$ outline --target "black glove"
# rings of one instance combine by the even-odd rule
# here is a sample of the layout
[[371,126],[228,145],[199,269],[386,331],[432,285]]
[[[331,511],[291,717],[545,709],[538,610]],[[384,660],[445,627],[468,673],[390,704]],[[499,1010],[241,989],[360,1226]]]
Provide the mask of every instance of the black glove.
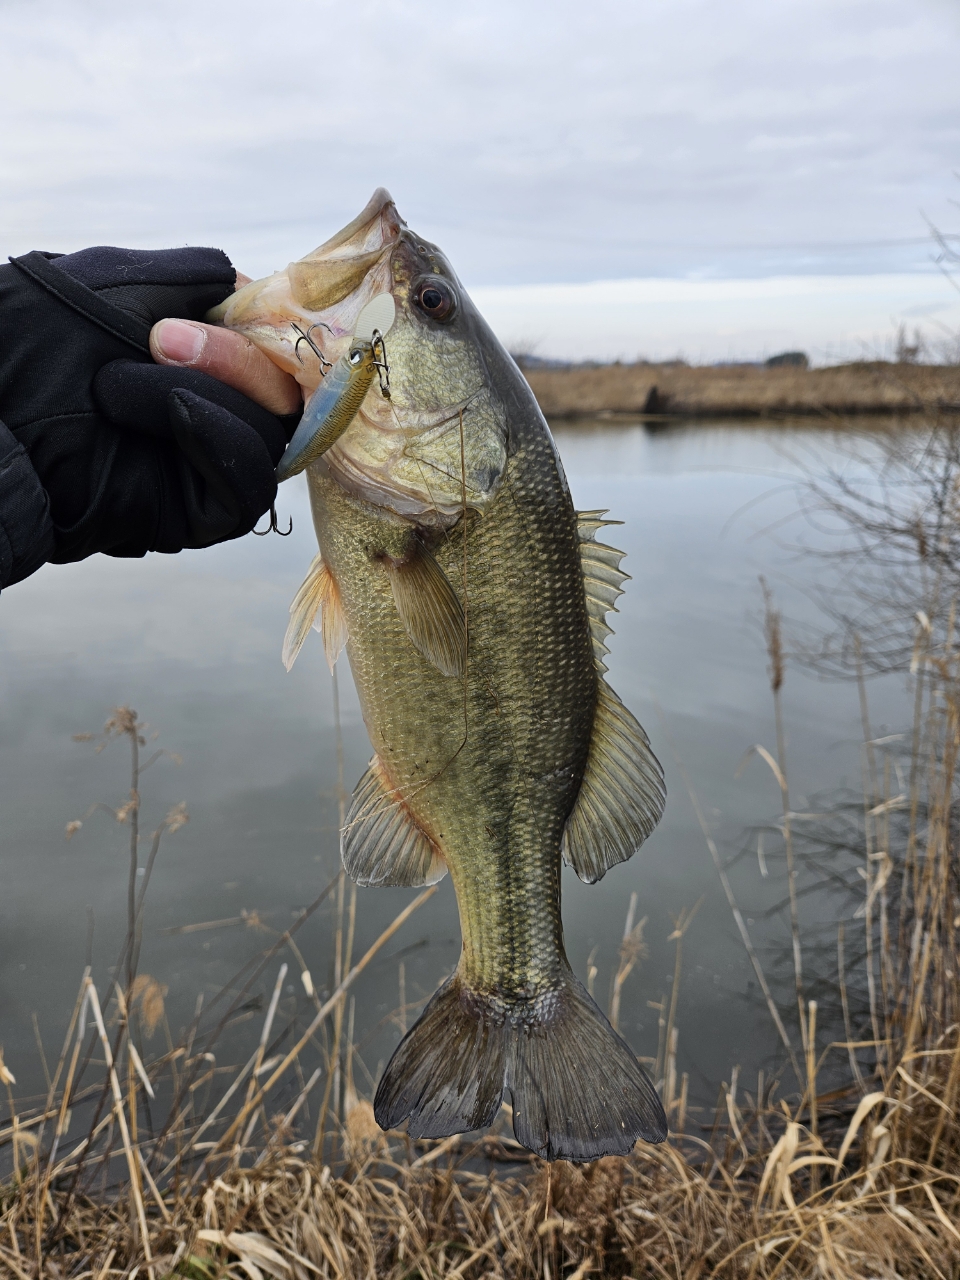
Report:
[[0,421],[0,589],[27,577],[48,560],[54,549],[53,529],[49,516],[49,502],[23,448]]
[[0,268],[0,417],[26,451],[48,497],[53,530],[52,562],[73,562],[99,551],[116,556],[142,556],[149,550],[168,552],[211,544],[246,534],[276,499],[275,468],[299,415],[279,419],[237,391],[198,371],[153,364],[148,343],[151,324],[164,317],[198,319],[233,291],[236,272],[222,251],[206,248],[146,251],[99,247],[64,256],[30,253]]

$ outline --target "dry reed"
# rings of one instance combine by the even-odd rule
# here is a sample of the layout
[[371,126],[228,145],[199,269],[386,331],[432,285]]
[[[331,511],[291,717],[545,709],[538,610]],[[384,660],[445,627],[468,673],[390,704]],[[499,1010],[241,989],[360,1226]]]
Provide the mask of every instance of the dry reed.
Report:
[[546,416],[554,418],[621,414],[683,417],[822,416],[869,414],[908,414],[937,407],[960,407],[960,369],[955,366],[923,366],[875,361],[819,369],[691,366],[679,362],[658,365],[644,363],[526,369],[526,376]]
[[[148,1055],[142,1034],[159,1021],[164,993],[155,980],[136,972],[145,888],[132,897],[119,986],[100,993],[86,973],[43,1104],[17,1109],[10,1072],[0,1063],[10,1113],[0,1133],[12,1167],[0,1197],[0,1273],[22,1280],[95,1280],[182,1277],[186,1280],[439,1277],[582,1280],[586,1277],[915,1278],[960,1277],[960,879],[957,808],[960,737],[960,655],[953,602],[945,620],[919,629],[912,662],[918,689],[907,782],[887,742],[872,739],[864,693],[864,798],[859,832],[862,888],[859,908],[838,934],[838,990],[846,1033],[841,1043],[826,1041],[823,1014],[807,989],[792,897],[791,932],[796,1000],[788,1016],[778,1009],[689,779],[684,777],[793,1075],[759,1080],[751,1093],[732,1069],[711,1131],[694,1123],[677,1066],[681,948],[696,907],[675,921],[676,965],[670,1001],[662,1006],[655,1074],[672,1127],[667,1143],[587,1166],[545,1165],[512,1141],[507,1107],[490,1133],[429,1143],[380,1132],[354,1081],[353,1012],[346,999],[355,978],[432,891],[415,898],[358,962],[353,959],[356,897],[341,875],[165,1052]],[[293,935],[329,894],[337,902],[334,989],[323,1001],[304,978],[312,1012],[305,1026],[280,1007],[288,954],[304,969]],[[274,992],[247,1062],[226,1072],[217,1062],[218,1037],[261,976]],[[778,782],[788,839],[790,808],[779,700],[785,665],[778,614],[767,596],[767,635],[777,716],[777,751],[756,747]],[[632,898],[611,990],[611,1016],[618,1020],[626,980],[645,952]],[[133,712],[120,712],[110,724],[131,742],[134,814],[139,808],[141,726]],[[150,843],[150,865],[186,813],[174,810]],[[68,1140],[73,1113],[89,1117],[85,1134]],[[399,1027],[410,1011],[401,967]],[[168,1119],[148,1121],[148,1099],[155,1112],[163,1098]],[[205,1108],[196,1098],[216,1085]]]

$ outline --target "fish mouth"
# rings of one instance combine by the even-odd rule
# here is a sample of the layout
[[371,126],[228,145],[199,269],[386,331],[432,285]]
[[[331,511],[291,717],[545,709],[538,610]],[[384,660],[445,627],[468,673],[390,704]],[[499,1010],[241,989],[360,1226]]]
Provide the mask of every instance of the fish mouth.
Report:
[[320,312],[336,305],[358,289],[370,271],[397,242],[406,225],[400,216],[389,192],[384,188],[378,188],[362,211],[348,224],[306,257],[288,266],[287,272],[294,301],[306,312]]
[[[379,187],[361,212],[355,218],[306,257],[271,276],[248,283],[206,314],[205,320],[245,332],[290,372],[298,372],[296,332],[290,340],[290,321],[295,318],[307,332],[323,312],[322,326],[337,338],[353,335],[351,325],[362,306],[379,288],[387,287],[389,257],[406,227],[388,190]],[[370,289],[362,289],[366,279]]]
[[379,187],[375,191],[365,207],[354,219],[315,250],[307,258],[342,257],[355,253],[383,248],[387,244],[395,243],[401,230],[406,229],[406,224],[398,213],[392,197],[387,189]]

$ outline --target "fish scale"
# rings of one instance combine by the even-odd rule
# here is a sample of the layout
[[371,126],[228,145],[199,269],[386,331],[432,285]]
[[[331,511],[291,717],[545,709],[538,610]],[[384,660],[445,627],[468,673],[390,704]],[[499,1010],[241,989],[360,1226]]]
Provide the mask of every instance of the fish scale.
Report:
[[[376,510],[350,500],[328,479],[311,477],[321,553],[343,590],[350,660],[367,723],[376,726],[372,743],[415,818],[441,848],[455,884],[464,935],[462,971],[473,987],[508,999],[555,985],[564,964],[559,907],[559,846],[562,829],[579,788],[590,738],[596,678],[585,609],[573,506],[549,447],[535,439],[512,456],[510,473],[488,513],[470,522],[467,539],[467,609],[469,636],[466,717],[450,717],[450,704],[464,706],[463,694],[406,641],[398,624],[392,594],[375,557],[379,551],[398,550],[409,531],[383,525]],[[463,536],[458,527],[436,547],[435,557],[462,598]],[[489,821],[471,807],[464,817],[464,797],[484,796]]]

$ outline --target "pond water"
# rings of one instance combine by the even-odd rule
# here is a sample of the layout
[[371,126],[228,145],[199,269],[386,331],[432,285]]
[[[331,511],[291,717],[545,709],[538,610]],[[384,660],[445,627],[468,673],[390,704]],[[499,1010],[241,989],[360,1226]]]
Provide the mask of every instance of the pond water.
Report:
[[[126,929],[128,829],[93,803],[120,806],[128,795],[129,758],[118,740],[102,751],[72,735],[99,731],[114,705],[132,705],[182,763],[163,756],[143,778],[143,827],[148,834],[174,803],[185,802],[191,821],[163,844],[148,893],[141,967],[168,987],[166,1013],[174,1040],[195,1010],[280,933],[338,871],[337,738],[332,684],[318,637],[312,634],[289,676],[279,662],[288,606],[316,549],[301,477],[282,490],[281,523],[293,515],[292,537],[249,538],[206,551],[127,562],[98,557],[77,566],[50,566],[0,597],[0,1043],[23,1098],[44,1088],[37,1036],[55,1061],[85,963],[104,994]],[[621,1029],[641,1056],[657,1055],[659,1009],[671,994],[676,943],[670,937],[680,911],[700,906],[685,936],[677,1009],[680,1071],[689,1072],[691,1099],[709,1105],[738,1062],[745,1079],[777,1059],[777,1041],[678,767],[681,760],[724,860],[747,848],[730,872],[733,887],[779,998],[788,1004],[792,976],[782,963],[786,931],[784,871],[778,842],[769,841],[764,877],[750,829],[777,816],[781,798],[770,770],[756,757],[735,777],[743,752],[756,743],[775,746],[758,574],[765,574],[789,620],[822,624],[809,594],[824,566],[786,546],[804,531],[791,517],[802,474],[844,454],[844,436],[818,428],[699,424],[652,432],[640,424],[559,425],[556,434],[577,506],[607,509],[624,524],[608,538],[627,552],[628,583],[611,643],[610,682],[643,722],[665,767],[670,796],[664,821],[638,856],[591,887],[564,872],[564,920],[569,957],[581,977],[594,965],[596,997],[606,1006],[632,892],[647,949],[622,987]],[[396,1044],[401,966],[409,1005],[425,998],[456,963],[460,937],[449,879],[381,952],[355,986],[355,1037],[371,1078]],[[860,785],[860,713],[855,686],[819,681],[789,666],[783,692],[793,809],[804,810],[820,792]],[[346,664],[338,667],[344,775],[349,793],[370,753]],[[320,993],[332,983],[333,898],[299,930],[296,943]],[[357,893],[355,956],[363,951],[414,893],[367,889]],[[900,685],[887,681],[871,690],[874,728],[899,727],[910,716]],[[289,949],[286,1012],[305,1019],[312,1009]],[[805,919],[821,925],[834,908],[827,888],[804,899]],[[238,1061],[255,1043],[262,1015],[235,1029]],[[270,995],[280,957],[256,984],[254,995]],[[65,825],[80,817],[84,826],[67,842]],[[361,1093],[371,1081],[357,1066]]]

